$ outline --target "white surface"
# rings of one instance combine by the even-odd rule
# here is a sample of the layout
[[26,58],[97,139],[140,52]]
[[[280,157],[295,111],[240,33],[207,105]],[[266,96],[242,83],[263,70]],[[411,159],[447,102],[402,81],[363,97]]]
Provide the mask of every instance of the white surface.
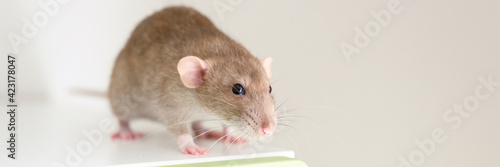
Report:
[[[138,22],[154,11],[172,4],[185,4],[196,8],[208,16],[218,27],[245,46],[255,55],[261,58],[273,56],[273,90],[278,104],[294,95],[282,108],[287,109],[300,108],[292,113],[296,122],[286,123],[293,127],[276,134],[271,146],[294,150],[297,158],[303,160],[310,166],[347,166],[354,167],[377,166],[399,166],[399,156],[407,157],[418,148],[414,141],[430,138],[433,130],[440,128],[446,131],[447,140],[437,145],[433,153],[424,157],[422,166],[432,166],[441,167],[500,166],[500,105],[500,88],[496,88],[489,98],[481,101],[478,109],[462,122],[459,128],[453,129],[454,122],[445,122],[443,114],[472,95],[479,84],[478,77],[492,76],[495,81],[500,81],[500,1],[492,0],[461,1],[451,0],[430,1],[418,0],[400,0],[402,8],[401,13],[392,16],[390,24],[383,28],[360,53],[352,56],[352,61],[348,64],[338,45],[343,42],[352,44],[356,27],[362,27],[375,20],[369,12],[383,10],[391,0],[317,0],[313,1],[265,0],[242,1],[224,14],[224,21],[215,12],[213,4],[219,2],[229,4],[227,0],[174,1],[166,0],[137,0],[133,1],[113,0],[73,0],[62,8],[59,13],[26,44],[22,46],[20,53],[20,98],[26,98],[40,95],[50,100],[65,99],[68,89],[75,87],[103,90],[107,87],[113,61]],[[108,108],[96,108],[90,111],[68,106],[57,114],[49,114],[48,110],[39,110],[26,104],[26,108],[20,115],[20,133],[30,137],[41,136],[44,140],[36,138],[19,138],[27,144],[19,146],[19,162],[36,163],[22,157],[36,157],[44,164],[63,159],[66,145],[74,146],[82,137],[81,130],[94,128],[102,113],[110,113]],[[0,51],[3,56],[12,49],[5,37],[7,32],[20,32],[23,17],[30,17],[40,9],[37,5],[38,0],[0,0]],[[81,117],[94,118],[90,126],[60,133],[56,131],[70,127],[67,122],[77,122]],[[0,135],[5,132],[5,114],[0,114]],[[5,81],[0,79],[1,91],[5,91]],[[42,119],[36,124],[26,121],[30,119]],[[5,69],[5,63],[0,61],[0,69]],[[97,155],[91,154],[88,159],[97,159]],[[1,153],[1,164],[7,160]],[[0,93],[0,99],[6,98],[5,93]],[[5,78],[5,73],[0,71],[0,78]],[[72,142],[58,144],[63,139]],[[104,163],[113,160],[101,158]]]
[[[261,142],[254,141],[250,144],[244,145],[233,144],[229,148],[224,145],[222,141],[214,145],[209,155],[199,156],[184,155],[179,151],[173,138],[162,125],[147,121],[137,121],[132,123],[132,127],[135,131],[143,133],[146,137],[138,141],[112,141],[108,129],[115,133],[117,129],[117,123],[109,111],[106,101],[100,98],[90,99],[79,97],[69,96],[64,105],[30,104],[22,105],[19,109],[19,113],[35,111],[29,115],[23,114],[19,117],[20,128],[17,156],[17,161],[6,160],[6,166],[49,166],[59,163],[65,166],[70,166],[74,164],[78,166],[156,166],[240,159],[275,156],[295,157],[293,151],[272,148]],[[209,147],[217,140],[196,140],[195,142],[202,146]],[[101,128],[101,121],[111,121],[113,128]],[[72,160],[68,162],[68,156],[77,157],[73,155],[81,156],[81,161]],[[93,131],[103,135],[101,139],[98,135],[84,135]],[[84,143],[90,143],[92,147],[86,153],[88,146]],[[74,150],[76,155],[67,150]]]

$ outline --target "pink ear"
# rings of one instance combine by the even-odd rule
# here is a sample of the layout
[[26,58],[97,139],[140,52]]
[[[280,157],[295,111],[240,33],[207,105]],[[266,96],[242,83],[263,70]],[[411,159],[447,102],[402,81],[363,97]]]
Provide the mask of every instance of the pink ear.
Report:
[[193,56],[187,56],[183,58],[178,62],[177,69],[179,74],[182,82],[186,87],[191,88],[196,88],[200,86],[204,81],[203,76],[208,67],[207,63],[203,60],[197,57]]
[[271,70],[272,58],[270,57],[266,57],[268,58],[263,59],[261,62],[266,72],[268,78],[272,77],[271,76]]

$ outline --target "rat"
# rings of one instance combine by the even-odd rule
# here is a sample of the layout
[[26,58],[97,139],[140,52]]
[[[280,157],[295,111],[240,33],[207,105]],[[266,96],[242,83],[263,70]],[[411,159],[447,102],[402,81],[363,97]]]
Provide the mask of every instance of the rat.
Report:
[[[182,153],[187,154],[200,155],[207,154],[210,150],[194,143],[193,135],[205,138],[224,139],[225,143],[244,143],[248,140],[235,135],[235,131],[241,132],[240,136],[251,138],[262,138],[270,136],[276,130],[277,120],[277,115],[275,111],[275,103],[270,84],[272,58],[268,57],[262,60],[255,57],[239,43],[233,40],[222,32],[205,16],[192,8],[178,6],[165,8],[148,17],[138,24],[116,59],[110,82],[108,93],[113,113],[119,119],[119,130],[111,137],[115,139],[131,140],[140,138],[142,134],[132,131],[129,125],[130,121],[141,118],[145,118],[162,123],[174,137]],[[218,131],[207,130],[202,124],[203,118],[217,118],[221,120],[224,126]]]

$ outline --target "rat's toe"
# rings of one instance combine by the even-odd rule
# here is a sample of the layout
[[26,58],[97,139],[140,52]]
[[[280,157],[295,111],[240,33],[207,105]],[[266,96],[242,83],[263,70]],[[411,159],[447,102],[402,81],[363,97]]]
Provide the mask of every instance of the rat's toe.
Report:
[[202,155],[208,154],[210,150],[206,148],[200,147],[198,148],[197,149],[198,153]]
[[196,155],[204,155],[208,153],[209,153],[210,150],[206,148],[195,145],[191,145],[187,146],[184,146],[181,150],[181,151],[183,154]]

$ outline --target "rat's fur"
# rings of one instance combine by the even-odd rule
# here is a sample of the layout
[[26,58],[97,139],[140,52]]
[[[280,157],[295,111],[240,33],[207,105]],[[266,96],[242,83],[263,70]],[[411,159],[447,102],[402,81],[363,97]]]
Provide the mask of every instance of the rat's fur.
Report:
[[[129,120],[142,117],[159,121],[164,124],[171,133],[177,136],[190,133],[188,126],[190,119],[194,115],[206,112],[221,118],[244,129],[249,136],[258,136],[262,126],[269,124],[276,125],[276,115],[274,111],[274,98],[269,92],[269,79],[261,62],[242,46],[221,32],[204,16],[195,10],[185,7],[170,7],[157,12],[140,23],[133,32],[130,38],[116,60],[109,89],[109,94],[112,110],[123,125],[128,126]],[[203,76],[203,84],[193,89],[187,88],[183,83],[176,68],[180,59],[189,55],[193,55],[205,61],[208,67]],[[237,83],[241,84],[245,88],[246,94],[242,96],[234,95],[231,88]]]

